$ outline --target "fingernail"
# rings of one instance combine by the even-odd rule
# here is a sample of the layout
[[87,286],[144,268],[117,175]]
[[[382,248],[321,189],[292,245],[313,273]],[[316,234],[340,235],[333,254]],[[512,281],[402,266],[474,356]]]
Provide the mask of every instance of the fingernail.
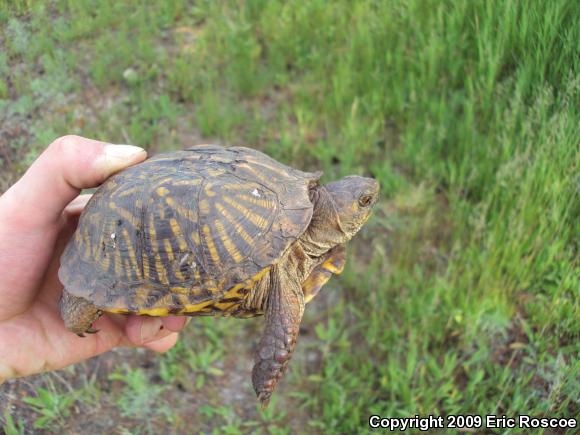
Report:
[[148,318],[143,321],[141,326],[140,335],[142,343],[146,343],[155,339],[156,339],[158,334],[162,327],[162,320],[159,318]]
[[123,159],[128,159],[138,154],[145,152],[143,148],[137,146],[121,144],[122,145],[105,145],[105,152],[108,158],[109,157]]
[[137,146],[121,144],[122,145],[114,145],[110,144],[105,146],[104,151],[104,162],[108,171],[112,173],[122,169],[140,160],[147,152],[142,148]]

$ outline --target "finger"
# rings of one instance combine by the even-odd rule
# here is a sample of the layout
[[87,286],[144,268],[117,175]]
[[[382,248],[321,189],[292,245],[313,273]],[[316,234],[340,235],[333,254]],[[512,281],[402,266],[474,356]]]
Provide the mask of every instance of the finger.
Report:
[[174,332],[179,332],[183,329],[190,319],[190,318],[183,316],[169,316],[165,317],[162,317],[163,326],[167,329]]
[[[80,214],[88,201],[93,196],[90,194],[77,196],[72,202],[68,204],[63,213],[64,218],[55,244],[53,249],[51,261],[49,265],[49,273],[45,274],[45,279],[49,282],[57,277],[57,272],[60,265],[60,257],[70,239],[73,235],[77,227]],[[57,279],[54,283],[54,284],[46,286],[47,290],[45,294],[50,300],[59,300],[62,286]]]
[[[96,334],[85,334],[85,337],[79,343],[89,342],[90,341],[95,340],[98,345],[97,353],[108,351],[116,347],[132,347],[135,345],[125,335],[126,316],[107,313],[100,317],[94,322],[93,327],[100,332]],[[74,336],[70,331],[66,332]]]
[[158,317],[136,316],[129,316],[125,328],[125,332],[129,340],[134,344],[138,346],[142,346],[165,337],[173,332],[164,327],[162,318]]
[[171,349],[177,343],[178,337],[178,333],[173,332],[168,335],[158,340],[146,344],[143,346],[156,352],[162,353],[167,351]]
[[68,241],[76,229],[78,225],[79,218],[86,205],[92,196],[92,194],[85,194],[77,197],[67,205],[62,215],[64,219],[63,220],[59,235],[59,239],[65,240],[63,242],[69,242]]
[[97,186],[109,176],[122,169],[145,159],[147,153],[141,148],[130,145],[114,145],[77,136],[64,136],[51,144],[30,167],[23,177],[2,196],[3,207],[0,207],[4,218],[18,223],[20,227],[27,224],[34,227],[52,223],[59,219],[63,210],[79,193],[81,189]]
[[88,202],[92,196],[92,194],[84,194],[77,197],[67,205],[63,213],[63,223],[59,235],[58,240],[53,257],[59,258],[62,250],[75,231],[79,220],[80,215]]
[[64,212],[67,217],[79,216],[92,196],[92,194],[84,194],[78,196],[69,203],[65,208]]

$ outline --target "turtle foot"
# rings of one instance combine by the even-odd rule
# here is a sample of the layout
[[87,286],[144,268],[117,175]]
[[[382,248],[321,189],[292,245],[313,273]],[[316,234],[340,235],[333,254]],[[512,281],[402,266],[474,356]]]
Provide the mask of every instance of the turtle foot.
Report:
[[64,289],[60,302],[60,310],[61,316],[64,321],[66,328],[80,337],[85,337],[85,333],[92,334],[98,332],[98,330],[92,327],[93,323],[102,315],[102,311],[86,300],[72,295]]

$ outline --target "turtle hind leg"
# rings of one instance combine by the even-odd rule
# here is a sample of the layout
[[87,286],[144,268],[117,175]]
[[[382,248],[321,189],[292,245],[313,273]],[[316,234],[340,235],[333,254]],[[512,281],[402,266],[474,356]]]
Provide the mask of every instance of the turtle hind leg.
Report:
[[278,382],[283,376],[293,352],[299,331],[299,327],[304,309],[304,300],[302,291],[298,283],[292,281],[286,272],[282,271],[280,267],[276,266],[271,273],[271,286],[266,308],[266,325],[256,353],[254,366],[252,372],[252,380],[254,388],[263,409],[267,407],[271,396]]
[[72,295],[65,289],[59,303],[61,317],[64,321],[66,328],[83,338],[85,333],[95,333],[99,331],[92,328],[92,324],[102,315],[102,311],[98,309],[95,305],[82,298]]

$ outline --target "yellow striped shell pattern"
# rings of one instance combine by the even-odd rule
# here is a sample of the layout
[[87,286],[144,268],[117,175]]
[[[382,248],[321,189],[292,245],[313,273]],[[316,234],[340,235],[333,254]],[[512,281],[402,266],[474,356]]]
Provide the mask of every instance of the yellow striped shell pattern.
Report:
[[245,317],[260,314],[241,310],[241,303],[252,286],[306,229],[311,219],[313,206],[309,198],[309,189],[321,173],[307,173],[288,167],[253,149],[204,145],[177,152],[155,156],[110,178],[94,194],[82,215],[72,241],[63,254],[59,276],[67,291],[76,296],[85,298],[106,311],[155,315],[178,314],[221,314]]

